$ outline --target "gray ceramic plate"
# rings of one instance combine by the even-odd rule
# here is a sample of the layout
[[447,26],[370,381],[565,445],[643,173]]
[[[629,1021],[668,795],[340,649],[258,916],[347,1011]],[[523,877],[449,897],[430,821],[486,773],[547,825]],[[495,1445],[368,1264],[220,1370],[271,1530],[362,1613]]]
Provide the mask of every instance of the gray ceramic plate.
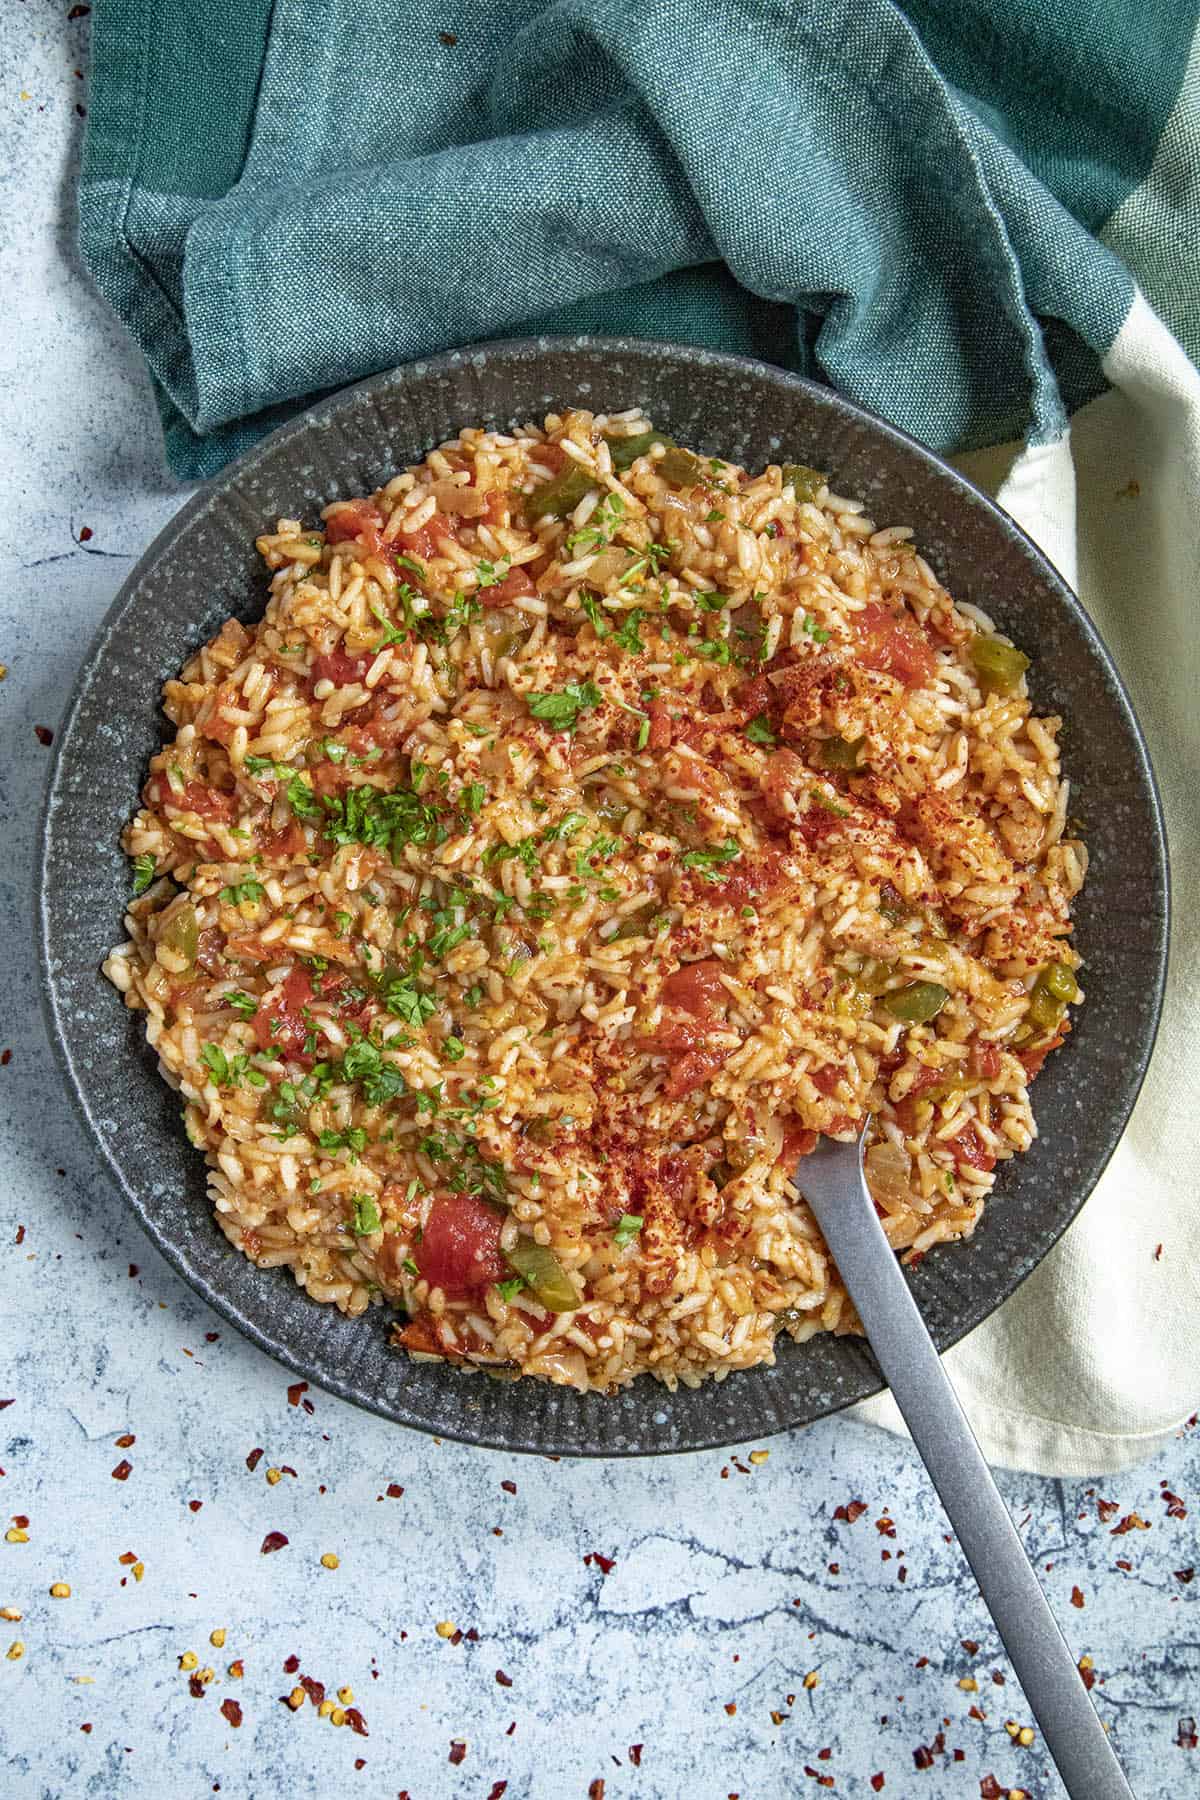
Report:
[[261,1273],[226,1243],[209,1216],[202,1159],[185,1141],[176,1099],[157,1076],[139,1024],[99,975],[100,960],[119,937],[130,877],[117,841],[162,734],[159,687],[230,613],[249,621],[262,611],[267,586],[252,541],[281,514],[311,518],[333,498],[370,490],[466,424],[511,425],[572,404],[613,412],[639,402],[681,441],[754,467],[785,458],[831,470],[837,491],[862,497],[878,521],[912,523],[920,547],[958,598],[983,605],[1035,658],[1030,680],[1037,708],[1065,716],[1064,750],[1093,863],[1077,916],[1088,996],[1067,1049],[1052,1059],[1036,1090],[1041,1136],[1031,1153],[1009,1164],[971,1245],[935,1250],[912,1274],[913,1289],[939,1347],[953,1343],[1009,1296],[1066,1228],[1097,1180],[1129,1115],[1148,1063],[1160,1005],[1167,941],[1167,869],[1161,819],[1145,745],[1110,659],[1081,607],[1021,532],[970,485],[915,443],[821,388],[749,360],[633,340],[543,339],[494,345],[413,364],[338,394],[271,436],[185,505],[128,577],[88,655],[59,742],[45,816],[40,918],[49,1016],[70,1085],[105,1159],[149,1236],[194,1288],[256,1343],[313,1382],[399,1422],[483,1445],[571,1454],[612,1455],[681,1451],[747,1440],[812,1420],[879,1390],[872,1356],[855,1340],[783,1341],[777,1363],[671,1396],[647,1378],[611,1400],[530,1382],[509,1384],[410,1361],[386,1347],[388,1317],[380,1310],[354,1323],[308,1301],[284,1271]]

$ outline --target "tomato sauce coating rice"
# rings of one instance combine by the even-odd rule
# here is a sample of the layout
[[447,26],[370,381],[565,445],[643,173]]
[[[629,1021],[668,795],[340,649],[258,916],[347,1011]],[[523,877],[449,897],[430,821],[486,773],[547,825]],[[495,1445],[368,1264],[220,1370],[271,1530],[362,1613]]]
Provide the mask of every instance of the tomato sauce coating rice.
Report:
[[1031,713],[1023,656],[977,608],[956,605],[900,527],[879,528],[814,469],[787,463],[755,474],[680,447],[637,412],[606,417],[575,411],[506,434],[469,428],[370,496],[336,501],[313,526],[285,518],[257,544],[272,578],[265,616],[252,630],[231,619],[163,691],[175,739],[157,755],[125,840],[138,891],[106,972],[136,1009],[208,1168],[217,1224],[262,1269],[286,1264],[309,1295],[356,1316],[376,1302],[396,1310],[395,1341],[412,1355],[611,1392],[646,1371],[673,1387],[773,1359],[776,1335],[856,1330],[855,1314],[802,1197],[804,1156],[822,1134],[848,1135],[873,1114],[867,1174],[889,1241],[907,1256],[973,1233],[999,1165],[1033,1140],[1029,1084],[1066,1033],[1078,989],[1068,909],[1087,869],[1085,848],[1069,834],[1055,720]]

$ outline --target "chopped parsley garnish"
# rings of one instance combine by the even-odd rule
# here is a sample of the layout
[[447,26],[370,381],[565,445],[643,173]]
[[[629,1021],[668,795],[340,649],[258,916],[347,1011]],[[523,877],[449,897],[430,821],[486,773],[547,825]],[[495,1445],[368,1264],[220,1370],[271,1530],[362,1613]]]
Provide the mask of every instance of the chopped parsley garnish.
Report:
[[465,817],[474,817],[479,814],[487,798],[487,789],[483,783],[476,781],[464,785],[458,797],[458,809]]
[[238,905],[244,902],[256,903],[264,897],[265,889],[262,883],[252,879],[248,879],[236,884],[225,887],[220,892],[220,900],[232,905]]
[[153,854],[146,853],[136,856],[133,862],[133,870],[134,876],[133,893],[135,897],[145,892],[155,880],[156,860]]
[[549,723],[554,730],[573,731],[581,714],[602,704],[603,696],[596,684],[589,680],[582,683],[570,683],[561,691],[531,692],[526,696],[531,714],[536,718]]
[[495,1284],[497,1292],[504,1303],[510,1303],[515,1297],[526,1285],[524,1278],[518,1274],[510,1278]]
[[719,592],[709,591],[695,594],[696,602],[704,609],[710,611],[720,611],[730,606],[732,597]]
[[248,1018],[253,1016],[258,1009],[258,1002],[256,998],[242,991],[236,991],[225,994],[224,1003],[231,1007],[243,1017]]
[[478,1007],[483,997],[483,988],[478,984],[474,984],[464,993],[464,1005],[473,1010]]
[[502,558],[499,563],[494,565],[489,561],[480,561],[476,566],[479,591],[498,585],[505,579],[510,569],[510,559]]
[[700,870],[705,879],[715,882],[723,879],[718,870],[719,866],[736,859],[741,855],[741,848],[733,838],[729,838],[725,845],[705,850],[695,850],[684,853],[681,859],[682,865]]
[[461,1039],[455,1036],[449,1036],[444,1039],[442,1047],[443,1053],[447,1059],[453,1062],[461,1061],[465,1054],[465,1045]]
[[718,638],[699,643],[694,646],[696,654],[706,660],[721,665],[730,665],[734,660],[732,646],[727,638]]
[[367,1140],[365,1130],[359,1127],[354,1127],[342,1132],[330,1130],[322,1130],[317,1135],[319,1146],[327,1150],[336,1150],[344,1147],[350,1149],[357,1155],[361,1155],[365,1149]]
[[352,1196],[353,1216],[351,1223],[355,1236],[364,1236],[378,1231],[381,1227],[382,1222],[376,1201],[373,1196],[367,1195]]
[[528,836],[512,844],[502,842],[491,847],[485,854],[483,859],[485,864],[491,864],[514,860],[519,860],[528,872],[533,873],[538,867],[537,840],[536,836]]
[[351,1045],[344,1055],[340,1071],[341,1079],[348,1082],[360,1082],[367,1104],[378,1105],[407,1094],[407,1084],[401,1071],[393,1065],[383,1061],[379,1047],[364,1038]]
[[389,982],[383,992],[383,1002],[389,1013],[402,1019],[414,1028],[420,1028],[437,1010],[437,1003],[432,995],[418,988],[411,977],[399,977]]
[[647,745],[650,733],[650,721],[648,717],[643,717],[639,724],[635,746],[638,751],[643,750]]
[[644,1220],[643,1216],[638,1215],[622,1214],[613,1233],[613,1242],[616,1248],[624,1249],[636,1238],[643,1228]]
[[604,638],[610,635],[612,628],[597,597],[591,594],[584,594],[580,600],[581,608],[599,638]]
[[815,619],[807,613],[802,621],[802,630],[818,644],[823,644],[829,641],[831,634],[828,630],[818,625]]
[[[217,1087],[235,1087],[247,1076],[249,1060],[246,1054],[237,1054],[230,1060],[216,1044],[206,1043],[201,1046],[201,1057]],[[263,1085],[262,1077],[252,1085]]]
[[299,774],[294,774],[288,782],[286,793],[288,804],[299,820],[308,821],[319,819],[322,815],[322,807],[312,789]]
[[626,615],[621,628],[614,633],[614,643],[630,654],[644,653],[646,647],[638,634],[643,615],[640,608],[635,608]]
[[587,815],[577,811],[570,811],[556,825],[545,828],[541,835],[541,842],[549,842],[571,837],[587,823]]
[[760,713],[746,725],[745,734],[749,741],[769,747],[775,746],[777,742],[776,734],[771,729],[766,713]]

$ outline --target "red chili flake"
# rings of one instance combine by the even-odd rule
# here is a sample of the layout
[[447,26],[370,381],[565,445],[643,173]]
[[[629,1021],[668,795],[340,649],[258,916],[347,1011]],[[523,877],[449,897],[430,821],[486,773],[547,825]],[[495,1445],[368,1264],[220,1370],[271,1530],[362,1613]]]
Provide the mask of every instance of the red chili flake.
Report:
[[1177,1736],[1175,1742],[1178,1747],[1190,1750],[1195,1750],[1200,1742],[1197,1735],[1196,1721],[1194,1717],[1187,1716],[1179,1718]]
[[5,1409],[13,1404],[15,1400],[12,1398],[0,1400],[0,1410]]
[[1180,1519],[1187,1518],[1187,1509],[1181,1498],[1168,1489],[1163,1489],[1161,1497],[1166,1507],[1167,1516]]
[[302,1674],[299,1679],[299,1684],[307,1694],[314,1707],[320,1707],[325,1698],[325,1685],[314,1678]]
[[896,1535],[895,1526],[889,1515],[885,1514],[875,1521],[877,1531],[883,1536],[894,1539]]
[[1182,1584],[1187,1585],[1194,1579],[1195,1573],[1194,1567],[1188,1567],[1173,1572],[1175,1578]]
[[136,1435],[132,1433],[125,1433],[114,1440],[116,1447],[123,1448],[130,1448],[136,1443]]
[[231,1727],[238,1728],[242,1725],[243,1719],[241,1704],[235,1698],[225,1698],[221,1703],[219,1709]]
[[126,1481],[132,1471],[132,1464],[126,1459],[122,1459],[111,1472],[112,1479],[120,1481]]
[[1004,1674],[1000,1671],[996,1670],[991,1672],[991,1679],[994,1684],[998,1686],[1004,1686],[1006,1681]]
[[118,1556],[118,1562],[123,1566],[132,1566],[138,1559],[137,1554],[132,1551],[128,1551]]
[[465,1641],[472,1643],[478,1643],[480,1640],[480,1634],[476,1628],[470,1627],[465,1634]]
[[385,1490],[388,1498],[397,1499],[403,1496],[405,1490],[401,1485],[395,1482],[390,1482]]
[[[91,7],[85,4],[76,4],[71,7],[67,15],[68,22],[73,22],[90,15]],[[91,532],[86,527],[82,529],[90,536]]]
[[355,1759],[354,1764],[355,1771],[361,1771],[366,1765],[366,1759],[360,1757]]
[[820,1749],[817,1753],[817,1759],[827,1761],[831,1759],[832,1752],[830,1747]]
[[505,1734],[506,1735],[511,1737],[515,1732],[516,1728],[516,1722],[514,1719],[506,1729]]
[[960,1640],[962,1647],[970,1657],[977,1654],[979,1649],[979,1645],[977,1641],[966,1639]]
[[897,1570],[898,1580],[901,1584],[906,1583],[908,1572],[907,1566],[902,1566]]
[[438,40],[440,44],[446,47],[455,47],[458,42],[457,34],[450,32],[443,31],[438,33]]
[[455,1647],[463,1641],[464,1634],[460,1628],[456,1628],[448,1640]]
[[136,1278],[140,1272],[139,1266],[131,1262],[128,1266],[128,1275],[130,1279]]
[[1133,1564],[1127,1559],[1119,1558],[1115,1560],[1115,1566],[1124,1572],[1131,1572]]
[[370,1736],[364,1717],[358,1708],[350,1707],[345,1710],[345,1720],[355,1734],[365,1737]]
[[501,1481],[500,1485],[502,1490],[512,1495],[516,1495],[517,1491],[517,1484],[511,1480],[506,1479]]
[[11,1063],[12,1057],[12,1053],[11,1048],[5,1048],[3,1052],[0,1052],[0,1066],[6,1067]]
[[288,1404],[293,1407],[298,1406],[309,1385],[306,1381],[299,1381],[287,1387],[287,1396]]
[[837,1506],[834,1511],[833,1518],[852,1524],[868,1510],[865,1502],[858,1500],[853,1500],[847,1504]]
[[1070,1598],[1071,1605],[1079,1609],[1083,1609],[1085,1605],[1085,1599],[1082,1591],[1077,1585],[1072,1587]]
[[205,1342],[212,1343],[218,1341],[221,1333],[215,1331],[205,1332]]
[[735,1716],[737,1712],[737,1704],[734,1700],[724,1704],[724,1709],[729,1716]]
[[504,1688],[511,1688],[513,1684],[512,1678],[503,1670],[498,1668],[495,1672],[495,1681]]
[[294,1674],[299,1668],[299,1657],[293,1653],[287,1657],[283,1664],[283,1671],[288,1674]]
[[605,1781],[601,1778],[597,1778],[589,1783],[588,1792],[588,1800],[604,1800],[605,1794]]
[[915,1767],[919,1770],[926,1770],[934,1766],[934,1755],[929,1747],[922,1745],[916,1748],[912,1754]]
[[190,1511],[197,1513],[202,1509],[203,1501],[196,1499],[192,1499],[187,1502]]
[[915,1661],[915,1668],[919,1670],[928,1666],[929,1660],[928,1656],[923,1655]]
[[80,1725],[80,1730],[84,1733],[89,1734],[92,1732],[93,1726],[91,1722],[85,1722]]
[[1107,1523],[1119,1512],[1119,1503],[1097,1498],[1097,1511],[1101,1523]]
[[616,1558],[606,1556],[598,1552],[584,1554],[583,1560],[584,1564],[594,1564],[605,1575],[611,1572],[615,1565]]
[[883,1772],[876,1772],[870,1778],[870,1784],[874,1792],[881,1792],[885,1786],[885,1777]]
[[313,1402],[305,1397],[301,1402],[302,1409],[311,1416],[315,1414],[315,1407]]
[[739,1472],[749,1474],[750,1470],[749,1466],[745,1464],[735,1457],[732,1464]]
[[49,747],[53,742],[54,735],[52,729],[44,725],[39,724],[34,727],[35,735],[40,743],[44,746]]
[[840,1564],[836,1562],[831,1562],[828,1566],[828,1571],[831,1575],[836,1576],[840,1573]]
[[980,1792],[981,1800],[1004,1800],[1007,1790],[1002,1788],[994,1776],[989,1773],[980,1781]]
[[260,1554],[268,1554],[279,1550],[288,1545],[289,1540],[286,1535],[278,1531],[271,1531],[266,1534],[260,1547]]
[[632,1765],[636,1767],[640,1767],[642,1758],[643,1744],[639,1743],[628,1746],[628,1756]]
[[488,1800],[502,1800],[502,1796],[506,1793],[508,1785],[506,1780],[498,1780],[493,1785],[488,1796]]
[[25,1228],[23,1224],[18,1226],[15,1238],[15,1243],[19,1245],[24,1242],[25,1234]]
[[264,1451],[262,1447],[255,1447],[246,1456],[245,1461],[247,1469],[252,1472],[255,1470],[263,1455]]
[[295,1469],[289,1465],[280,1465],[280,1471],[282,1475],[286,1475],[298,1479],[297,1473]]
[[1164,1246],[1161,1242],[1155,1246],[1155,1249],[1153,1255],[1156,1262],[1161,1260]]
[[1094,1669],[1090,1667],[1081,1667],[1079,1671],[1081,1678],[1086,1689],[1090,1691],[1096,1683],[1096,1675]]
[[982,1723],[986,1721],[986,1715],[978,1705],[973,1704],[969,1709],[969,1716]]
[[198,1677],[194,1675],[189,1678],[189,1691],[192,1697],[198,1699],[203,1697],[205,1693],[205,1685]]
[[1142,1520],[1139,1514],[1134,1511],[1124,1516],[1113,1530],[1110,1535],[1123,1535],[1134,1529],[1145,1531],[1151,1528],[1148,1522]]
[[456,1766],[461,1764],[464,1760],[467,1752],[467,1746],[464,1740],[451,1740],[449,1755],[448,1759],[450,1763]]

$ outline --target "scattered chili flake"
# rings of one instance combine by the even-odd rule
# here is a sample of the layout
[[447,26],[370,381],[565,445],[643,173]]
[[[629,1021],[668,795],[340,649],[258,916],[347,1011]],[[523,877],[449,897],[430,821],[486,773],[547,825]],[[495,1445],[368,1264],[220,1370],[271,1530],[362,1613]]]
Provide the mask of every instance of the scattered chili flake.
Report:
[[875,1521],[877,1531],[882,1535],[888,1538],[894,1539],[896,1535],[895,1524],[886,1513]]
[[828,1566],[828,1571],[831,1575],[836,1576],[840,1573],[840,1564],[836,1562],[831,1562]]
[[488,1796],[488,1800],[501,1800],[507,1789],[508,1784],[506,1780],[498,1780],[493,1785]]
[[354,1767],[356,1771],[361,1771],[366,1765],[366,1759],[359,1757],[354,1760]]
[[203,1502],[198,1499],[192,1499],[187,1502],[190,1511],[197,1513],[202,1508]]
[[303,1687],[314,1707],[319,1708],[326,1697],[324,1684],[314,1678],[301,1674],[299,1678],[299,1685]]
[[22,1244],[26,1235],[25,1226],[22,1224],[18,1226],[14,1242],[18,1245]]
[[480,1636],[477,1628],[470,1627],[464,1635],[467,1642],[476,1643],[480,1641]]
[[305,1381],[299,1381],[288,1386],[287,1391],[287,1399],[290,1406],[295,1407],[300,1404],[302,1396],[306,1393],[309,1384]]
[[131,1262],[128,1266],[128,1275],[130,1279],[136,1278],[140,1272],[139,1265]]
[[502,1489],[513,1496],[517,1493],[517,1485],[514,1481],[506,1479],[501,1481],[500,1485]]
[[122,1459],[111,1472],[111,1478],[123,1482],[127,1480],[132,1471],[132,1464],[126,1459]]
[[1083,1609],[1085,1605],[1085,1599],[1082,1591],[1077,1585],[1072,1587],[1070,1598],[1071,1604],[1078,1609]]
[[388,1498],[397,1499],[403,1496],[405,1490],[401,1485],[395,1482],[390,1482],[385,1490]]
[[980,1781],[980,1792],[981,1800],[1005,1800],[1007,1790],[1003,1789],[993,1775],[989,1773]]
[[85,1722],[80,1725],[80,1730],[85,1733],[90,1734],[93,1728],[92,1722]]
[[511,1737],[516,1732],[516,1722],[514,1719],[506,1729],[505,1734],[506,1735]]
[[597,1778],[589,1783],[588,1792],[588,1800],[604,1800],[605,1794],[605,1781],[601,1778]]
[[1178,1723],[1177,1736],[1175,1742],[1178,1747],[1190,1750],[1196,1750],[1199,1742],[1195,1717],[1186,1716],[1180,1718]]
[[355,1734],[365,1737],[370,1736],[365,1720],[360,1710],[353,1706],[348,1706],[345,1711],[346,1723]]
[[230,1697],[222,1700],[219,1709],[231,1727],[238,1728],[242,1725],[243,1717],[241,1705],[236,1699]]
[[598,1552],[584,1554],[582,1561],[586,1564],[594,1564],[604,1576],[610,1573],[615,1566],[616,1557],[608,1557]]
[[512,1678],[506,1674],[506,1672],[498,1668],[495,1672],[495,1680],[498,1685],[507,1688],[511,1688],[513,1684]]
[[15,1403],[13,1398],[0,1400],[0,1410],[3,1410]]
[[1133,1564],[1127,1559],[1118,1557],[1115,1561],[1115,1566],[1124,1572],[1131,1572]]
[[1174,1518],[1182,1519],[1187,1517],[1187,1509],[1180,1496],[1176,1495],[1168,1489],[1164,1488],[1161,1497],[1166,1507],[1167,1516]]
[[642,1758],[643,1744],[639,1743],[628,1746],[628,1756],[632,1765],[636,1767],[640,1767]]
[[204,1696],[206,1685],[202,1679],[197,1675],[192,1675],[189,1679],[188,1687],[190,1695],[194,1698],[201,1698]]
[[464,1760],[467,1752],[467,1745],[465,1741],[460,1739],[451,1740],[448,1761],[456,1766],[461,1764]]
[[127,1448],[132,1447],[136,1441],[135,1433],[125,1433],[115,1439],[115,1446],[121,1448]]
[[280,1531],[270,1531],[265,1535],[260,1548],[260,1554],[266,1554],[275,1552],[288,1545],[290,1539]]
[[973,1656],[978,1653],[979,1645],[977,1641],[966,1639],[959,1640],[962,1647],[969,1655]]
[[819,1674],[815,1669],[806,1673],[803,1678],[802,1685],[805,1689],[811,1691],[819,1684]]
[[934,1755],[928,1746],[920,1745],[912,1753],[915,1767],[919,1770],[926,1770],[934,1766]]
[[881,1792],[885,1786],[885,1777],[883,1772],[875,1772],[870,1778],[870,1784],[874,1792]]
[[840,1505],[835,1508],[833,1516],[835,1520],[842,1520],[848,1523],[853,1523],[868,1510],[865,1502],[858,1500],[854,1500],[844,1505]]
[[290,1674],[296,1673],[299,1668],[299,1659],[297,1655],[293,1653],[286,1658],[282,1666],[285,1673]]
[[1102,1498],[1097,1498],[1097,1510],[1100,1521],[1105,1524],[1118,1513],[1119,1507],[1117,1502],[1109,1501]]
[[1091,1690],[1096,1680],[1093,1658],[1089,1655],[1084,1655],[1079,1660],[1077,1666],[1086,1689]]
[[236,1659],[228,1665],[228,1673],[231,1678],[240,1679],[244,1678],[244,1664],[243,1659]]
[[733,1701],[724,1704],[724,1709],[729,1716],[734,1716],[737,1712],[737,1703]]
[[123,1566],[131,1566],[138,1561],[136,1553],[128,1551],[119,1556],[117,1560]]
[[44,725],[39,724],[34,727],[35,735],[40,743],[44,746],[49,747],[53,742],[54,735],[52,729]]
[[1161,1242],[1155,1246],[1153,1255],[1155,1262],[1160,1261],[1162,1257],[1164,1245]]
[[1151,1528],[1148,1522],[1144,1521],[1137,1512],[1133,1511],[1123,1517],[1110,1535],[1123,1535],[1134,1529],[1146,1531]]
[[1195,1567],[1188,1567],[1173,1572],[1175,1578],[1182,1584],[1187,1585],[1194,1579],[1195,1573]]

